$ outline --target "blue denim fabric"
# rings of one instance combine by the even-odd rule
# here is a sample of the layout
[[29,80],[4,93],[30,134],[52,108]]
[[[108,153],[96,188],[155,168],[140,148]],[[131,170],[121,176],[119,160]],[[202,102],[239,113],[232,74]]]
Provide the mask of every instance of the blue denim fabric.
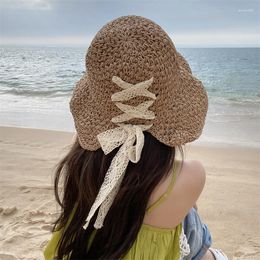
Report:
[[200,218],[196,209],[192,208],[187,215],[184,220],[183,223],[184,232],[187,238],[189,246],[190,246],[190,253],[189,255],[184,257],[183,260],[200,260],[206,252],[211,245],[212,243],[212,238],[209,230],[206,224],[202,223],[201,219]]

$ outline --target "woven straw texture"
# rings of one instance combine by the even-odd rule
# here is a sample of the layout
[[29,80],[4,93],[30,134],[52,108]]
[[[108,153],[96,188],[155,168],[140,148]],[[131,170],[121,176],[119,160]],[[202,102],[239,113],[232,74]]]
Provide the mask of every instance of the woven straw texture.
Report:
[[[86,72],[76,84],[70,104],[70,109],[73,116],[80,144],[85,149],[96,151],[100,146],[97,135],[109,129],[114,129],[117,125],[110,120],[115,117],[123,113],[110,98],[113,94],[122,90],[119,86],[112,81],[113,75],[131,84],[135,84],[154,78],[149,90],[156,95],[156,100],[149,108],[156,116],[152,119],[131,118],[127,123],[132,124],[154,124],[147,131],[161,142],[172,147],[190,142],[198,138],[202,133],[208,108],[208,99],[206,91],[201,81],[194,77],[187,62],[176,49],[171,39],[161,27],[149,19],[139,16],[123,16],[111,21],[101,28],[92,41],[86,55]],[[137,106],[142,102],[151,100],[151,98],[143,96],[137,96],[123,103],[133,106]]]

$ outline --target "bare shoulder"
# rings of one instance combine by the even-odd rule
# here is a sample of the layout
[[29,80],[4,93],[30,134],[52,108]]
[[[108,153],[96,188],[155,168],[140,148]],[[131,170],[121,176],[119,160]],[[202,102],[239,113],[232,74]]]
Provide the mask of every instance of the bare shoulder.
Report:
[[205,169],[202,164],[202,163],[196,160],[185,160],[177,178],[176,182],[170,197],[171,201],[171,210],[174,215],[175,223],[179,223],[188,213],[191,208],[195,205],[204,187],[206,178],[206,174]]
[[185,217],[188,213],[190,209],[194,206],[202,191],[205,183],[206,175],[205,170],[201,162],[194,160],[184,160],[181,170],[179,166],[178,173],[176,181],[172,190],[167,199],[144,218],[144,223],[156,226],[168,228],[172,228],[177,226]]
[[186,160],[183,162],[183,166],[179,174],[179,178],[181,178],[183,183],[184,181],[187,186],[187,188],[191,188],[198,191],[199,192],[201,192],[205,184],[206,176],[206,172],[204,167],[200,161],[196,160]]
[[182,197],[187,199],[187,203],[190,201],[191,204],[196,202],[204,187],[206,180],[206,172],[204,167],[200,161],[194,160],[186,160],[183,162],[183,166],[178,175],[177,182],[176,180],[175,190],[178,194],[178,197]]

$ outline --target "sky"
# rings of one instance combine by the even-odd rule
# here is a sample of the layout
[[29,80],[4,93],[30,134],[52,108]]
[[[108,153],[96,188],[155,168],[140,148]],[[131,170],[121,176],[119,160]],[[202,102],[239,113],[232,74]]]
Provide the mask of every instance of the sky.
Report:
[[161,26],[169,34],[176,46],[181,47],[260,47],[260,0],[0,0],[0,45],[27,45],[50,46],[85,46],[89,44],[94,36],[101,27],[109,21],[123,15],[140,15],[149,18]]

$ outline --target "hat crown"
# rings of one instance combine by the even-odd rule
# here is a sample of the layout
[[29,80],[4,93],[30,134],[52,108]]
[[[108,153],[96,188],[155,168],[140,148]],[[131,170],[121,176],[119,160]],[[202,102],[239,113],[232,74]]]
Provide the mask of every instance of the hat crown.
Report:
[[108,79],[111,83],[111,78],[115,75],[133,84],[150,78],[154,76],[156,85],[162,79],[166,80],[167,76],[172,77],[172,74],[179,74],[179,69],[176,57],[177,52],[172,41],[165,31],[158,25],[149,19],[139,16],[132,15],[130,16],[123,16],[111,21],[101,28],[92,41],[86,56],[86,67],[89,77],[95,81]]

